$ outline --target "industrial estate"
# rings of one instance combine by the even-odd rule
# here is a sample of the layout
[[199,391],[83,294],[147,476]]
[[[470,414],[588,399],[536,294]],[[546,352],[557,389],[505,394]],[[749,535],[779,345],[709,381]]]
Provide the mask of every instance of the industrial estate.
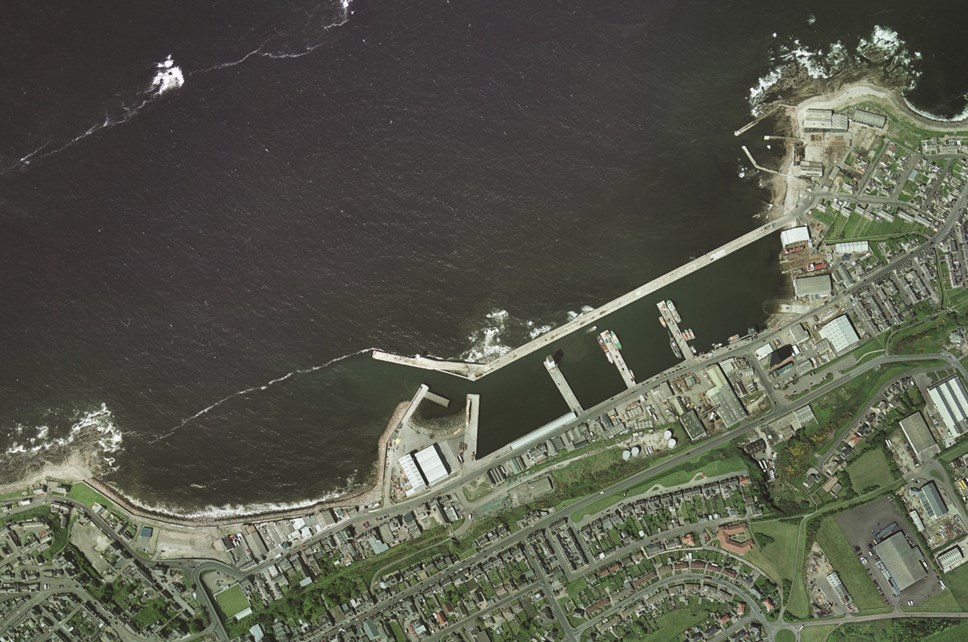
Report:
[[[786,210],[757,229],[489,364],[453,363],[378,353],[374,357],[475,380],[529,353],[537,353],[569,412],[488,455],[478,457],[478,418],[487,398],[446,399],[425,384],[394,415],[380,444],[376,488],[354,500],[271,515],[193,523],[144,512],[98,481],[49,480],[0,498],[0,640],[278,640],[503,642],[513,640],[968,640],[968,254],[968,133],[917,118],[880,89],[855,87],[787,109],[793,133],[785,138],[790,157],[774,175],[785,189]],[[791,294],[766,327],[699,349],[686,311],[664,297],[643,321],[665,329],[677,366],[641,381],[623,359],[622,337],[605,325],[608,314],[767,236],[774,239]],[[582,336],[617,370],[625,390],[589,408],[572,389],[551,346],[560,337],[597,323]],[[430,406],[457,419],[451,430],[431,429],[421,418]]]

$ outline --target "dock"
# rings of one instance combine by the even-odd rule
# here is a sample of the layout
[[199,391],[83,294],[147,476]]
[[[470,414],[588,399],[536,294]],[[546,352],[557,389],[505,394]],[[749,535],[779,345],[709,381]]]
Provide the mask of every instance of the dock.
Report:
[[569,409],[577,415],[582,413],[583,409],[553,357],[549,355],[544,361],[545,368],[546,368]]
[[774,112],[777,108],[777,104],[774,104],[759,116],[739,129],[734,131],[734,136],[738,137],[752,128]]
[[479,414],[480,395],[476,394],[468,394],[466,398],[464,443],[466,444],[466,450],[469,454],[469,459],[476,459],[478,436]]
[[636,384],[634,375],[625,362],[621,354],[621,345],[617,337],[613,331],[605,330],[599,336],[599,342],[605,351],[610,360],[618,371],[628,389],[634,388]]
[[708,266],[732,253],[781,230],[785,225],[794,221],[813,206],[817,199],[815,198],[772,221],[754,229],[695,259],[658,277],[627,293],[540,336],[528,343],[484,364],[441,361],[424,357],[403,357],[375,350],[371,355],[376,359],[431,370],[436,370],[474,381],[539,350],[547,348],[565,336],[596,323],[609,314]]
[[657,305],[662,321],[664,321],[665,327],[675,345],[678,349],[680,358],[688,361],[694,358],[693,352],[688,341],[679,325],[681,319],[678,314],[672,301],[661,301]]

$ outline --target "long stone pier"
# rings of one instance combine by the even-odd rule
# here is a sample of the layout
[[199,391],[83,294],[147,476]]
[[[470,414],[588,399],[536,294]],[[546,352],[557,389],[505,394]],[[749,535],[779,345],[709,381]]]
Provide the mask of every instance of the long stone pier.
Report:
[[545,360],[544,364],[552,379],[570,410],[579,415],[583,412],[583,408],[564,377],[553,357],[549,355]]
[[473,381],[481,378],[527,355],[546,348],[568,334],[595,323],[604,317],[625,306],[649,295],[779,230],[810,208],[806,206],[801,206],[679,267],[672,270],[617,298],[550,331],[486,364],[441,361],[424,357],[405,357],[378,351],[373,351],[373,358],[409,366],[448,373]]
[[694,358],[691,348],[683,334],[676,317],[668,306],[668,302],[660,302],[657,306],[660,313],[661,317],[665,322],[667,331],[679,349],[684,360],[688,361]]
[[480,396],[476,394],[469,394],[466,396],[465,419],[465,428],[464,439],[470,459],[476,459],[478,436]]
[[[606,338],[603,343],[606,352],[615,366],[623,380],[627,388],[631,389],[635,387],[636,383],[634,375],[625,362],[617,345],[611,338]],[[609,331],[601,333],[604,335]]]

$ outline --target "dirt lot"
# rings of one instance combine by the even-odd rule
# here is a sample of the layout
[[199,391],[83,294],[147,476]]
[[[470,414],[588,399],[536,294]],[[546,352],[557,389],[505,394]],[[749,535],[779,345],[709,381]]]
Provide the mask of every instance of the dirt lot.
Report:
[[[850,545],[861,551],[868,562],[865,567],[878,588],[891,604],[906,606],[908,601],[913,601],[916,606],[941,591],[937,576],[929,565],[929,572],[927,576],[901,592],[900,596],[895,596],[888,582],[877,568],[875,558],[870,550],[873,538],[880,531],[895,521],[908,537],[913,535],[907,516],[901,514],[889,498],[884,497],[878,500],[841,513],[835,516],[835,520],[843,532]],[[926,557],[930,553],[922,550]]]

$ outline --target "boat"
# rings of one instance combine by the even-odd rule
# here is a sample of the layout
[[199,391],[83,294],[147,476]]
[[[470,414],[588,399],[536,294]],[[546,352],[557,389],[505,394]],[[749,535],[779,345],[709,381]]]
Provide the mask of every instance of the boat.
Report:
[[668,310],[671,314],[674,320],[679,324],[682,320],[674,304],[671,300],[668,300],[665,302]]
[[729,343],[737,341],[740,339],[740,335],[736,334],[734,334],[728,338]]
[[610,332],[606,330],[599,334],[598,339],[599,344],[601,348],[605,354],[607,359],[609,363],[613,363],[613,359],[607,347],[606,342],[606,335]]
[[667,324],[664,318],[665,317],[660,316],[658,320],[659,320],[660,325],[664,328],[667,328]]
[[718,349],[723,347],[723,344],[719,342],[716,342],[712,344],[712,349]]
[[680,349],[674,339],[670,336],[669,344],[673,352],[677,358],[682,359],[683,357],[682,353]]
[[692,351],[693,355],[697,355],[698,354],[697,350],[694,346],[690,346],[690,350]]
[[614,331],[609,331],[610,338],[613,344],[618,350],[623,350],[622,345]]

